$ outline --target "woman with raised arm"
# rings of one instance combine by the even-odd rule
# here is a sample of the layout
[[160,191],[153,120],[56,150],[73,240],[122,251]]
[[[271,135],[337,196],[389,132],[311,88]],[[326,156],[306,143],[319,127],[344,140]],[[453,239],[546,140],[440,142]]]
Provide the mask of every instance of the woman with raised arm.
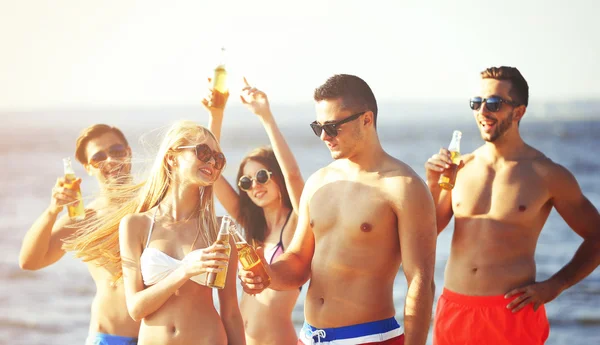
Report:
[[[241,97],[242,103],[261,120],[269,138],[272,148],[264,147],[258,148],[249,153],[240,164],[236,181],[238,192],[221,175],[215,184],[216,196],[227,211],[245,230],[247,242],[264,247],[267,264],[275,262],[278,256],[285,251],[293,236],[297,221],[299,200],[304,184],[299,167],[271,112],[268,99],[265,93],[250,86],[244,78],[245,85]],[[254,296],[243,293],[240,306],[244,324],[247,344],[278,345],[297,344],[297,335],[291,319],[291,315],[300,291],[278,291],[267,289]],[[202,101],[210,114],[209,128],[219,139],[223,117],[223,110],[210,107],[210,94]]]
[[[112,200],[119,200],[112,211],[90,223],[87,230],[96,232],[96,246],[104,246],[105,265],[120,265],[125,291],[128,311],[133,319],[142,321],[138,341],[138,345],[153,345],[204,344],[208,345],[245,344],[242,319],[238,305],[236,289],[236,271],[237,253],[232,241],[229,261],[223,245],[214,244],[218,231],[218,227],[214,209],[213,186],[225,164],[225,158],[221,151],[217,140],[209,130],[191,121],[180,121],[171,127],[164,138],[147,180],[135,186],[116,186],[108,191]],[[206,286],[208,273],[223,271],[228,265],[234,268],[227,271],[225,288],[218,291],[220,314],[215,309],[213,302],[213,290]]]

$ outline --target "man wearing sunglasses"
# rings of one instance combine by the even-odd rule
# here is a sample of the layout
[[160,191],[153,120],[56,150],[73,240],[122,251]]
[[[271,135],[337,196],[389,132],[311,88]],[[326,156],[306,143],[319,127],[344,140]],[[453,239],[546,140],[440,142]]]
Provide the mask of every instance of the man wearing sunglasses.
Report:
[[[360,78],[350,75],[334,75],[315,91],[317,120],[310,124],[313,131],[326,145],[335,161],[313,174],[306,183],[300,202],[298,226],[290,246],[280,259],[268,268],[272,280],[270,288],[281,290],[296,289],[310,279],[305,304],[306,321],[300,333],[299,345],[323,342],[330,344],[398,344],[425,345],[427,337],[433,302],[433,280],[436,239],[435,212],[433,201],[424,181],[408,166],[387,154],[381,146],[376,129],[377,104],[370,87]],[[396,311],[393,298],[394,281],[401,265],[408,284],[408,291],[404,311],[404,328],[395,319]],[[251,272],[241,271],[240,278],[247,293],[255,293],[263,290],[259,279],[252,276]]]
[[[38,270],[53,264],[64,256],[63,241],[71,237],[81,227],[66,215],[58,217],[65,205],[76,201],[76,194],[65,186],[65,179],[60,177],[53,189],[50,206],[39,217],[25,235],[19,258],[20,268],[27,270]],[[124,291],[122,285],[112,285],[112,274],[92,260],[87,263],[89,271],[96,284],[97,290],[92,305],[91,320],[87,345],[106,344],[112,345],[135,344],[139,329],[139,323],[132,320],[126,308]],[[117,128],[102,124],[97,124],[83,130],[76,143],[76,157],[90,175],[95,177],[102,189],[110,183],[129,183],[131,149],[123,133]],[[109,201],[98,198],[86,204],[86,219]],[[65,282],[72,285],[72,280]]]
[[[425,165],[428,186],[436,203],[438,233],[446,227],[453,215],[455,219],[452,247],[445,272],[444,289],[438,301],[434,324],[434,345],[457,344],[543,344],[549,335],[549,325],[543,305],[554,299],[563,291],[589,275],[600,263],[600,216],[597,210],[583,194],[574,176],[566,169],[523,141],[519,131],[519,123],[525,114],[529,95],[527,82],[515,67],[491,67],[481,73],[481,94],[470,99],[470,106],[485,144],[470,154],[464,155],[453,191],[442,190],[437,183],[441,173],[452,164],[449,152],[444,149],[430,158]],[[584,239],[571,261],[547,280],[536,282],[535,248],[542,229],[553,207],[572,229]]]

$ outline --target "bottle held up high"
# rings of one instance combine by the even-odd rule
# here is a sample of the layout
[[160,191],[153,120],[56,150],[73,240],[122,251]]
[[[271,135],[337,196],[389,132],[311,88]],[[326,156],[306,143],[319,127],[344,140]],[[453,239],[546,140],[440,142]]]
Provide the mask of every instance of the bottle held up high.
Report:
[[252,272],[255,277],[261,277],[263,286],[266,288],[270,285],[271,279],[266,270],[264,262],[260,258],[253,247],[247,243],[247,242],[238,231],[235,225],[229,229],[232,229],[232,234],[238,253],[238,259],[244,270]]
[[453,133],[452,139],[448,148],[449,152],[450,151],[452,163],[449,168],[446,168],[440,177],[439,184],[441,188],[448,190],[452,190],[454,186],[460,161],[460,142],[462,135],[461,131],[455,130]]
[[67,205],[68,214],[71,219],[79,221],[85,219],[85,211],[83,203],[82,196],[79,183],[75,183],[76,179],[77,179],[71,164],[71,159],[68,157],[63,159],[65,184],[65,187],[74,191],[77,195],[77,203]]
[[[231,251],[229,243],[229,236],[230,228],[234,223],[230,216],[225,215],[222,220],[216,243],[220,244],[226,247],[225,253],[229,258]],[[225,266],[221,272],[215,273],[212,272],[208,274],[207,281],[207,286],[213,288],[224,289],[227,276],[227,266]]]
[[227,71],[225,67],[225,49],[223,46],[221,49],[221,57],[219,65],[215,68],[214,73],[212,80],[212,86],[213,90],[212,99],[209,106],[216,108],[224,108],[227,99],[226,95],[228,91],[227,80]]

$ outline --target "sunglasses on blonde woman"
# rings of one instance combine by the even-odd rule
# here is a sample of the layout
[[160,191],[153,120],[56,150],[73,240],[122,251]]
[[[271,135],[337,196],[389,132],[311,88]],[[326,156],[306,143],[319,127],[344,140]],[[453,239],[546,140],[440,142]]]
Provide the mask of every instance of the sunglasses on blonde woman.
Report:
[[197,159],[207,164],[213,157],[215,162],[214,165],[215,169],[221,170],[224,166],[226,162],[226,158],[222,152],[214,151],[206,144],[197,144],[199,145],[187,146],[181,146],[176,149],[195,149]]
[[259,169],[256,173],[254,178],[245,175],[240,178],[238,182],[238,186],[239,186],[241,190],[247,191],[251,190],[253,185],[253,181],[255,181],[259,184],[265,184],[271,179],[272,172],[265,169]]

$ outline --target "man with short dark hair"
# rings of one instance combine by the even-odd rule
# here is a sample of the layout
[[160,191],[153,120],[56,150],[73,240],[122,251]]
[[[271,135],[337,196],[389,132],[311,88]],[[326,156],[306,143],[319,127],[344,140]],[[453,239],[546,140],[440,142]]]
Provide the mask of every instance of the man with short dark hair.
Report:
[[[438,233],[442,231],[454,215],[455,223],[451,250],[445,272],[445,287],[438,301],[434,324],[434,345],[459,344],[483,344],[492,345],[525,344],[532,345],[543,344],[549,335],[549,324],[545,313],[544,304],[554,299],[563,291],[589,275],[600,263],[600,216],[597,210],[583,194],[574,176],[564,167],[552,161],[542,153],[524,142],[520,134],[518,124],[525,114],[528,103],[529,92],[527,82],[515,67],[491,67],[481,73],[481,93],[469,102],[485,144],[462,158],[454,187],[451,191],[442,189],[438,183],[440,176],[452,163],[449,151],[443,148],[425,163],[428,186],[436,203]],[[573,230],[583,238],[583,242],[569,263],[546,281],[536,282],[536,267],[534,256],[538,237],[553,207]]]
[[[300,202],[298,225],[291,244],[275,263],[267,267],[272,280],[270,287],[277,290],[295,290],[311,278],[305,301],[305,321],[298,344],[309,344],[320,342],[328,344],[396,344],[425,345],[431,317],[436,238],[434,204],[425,184],[409,166],[386,153],[381,146],[376,129],[377,105],[370,87],[360,78],[350,75],[334,75],[315,91],[317,120],[311,123],[312,130],[328,147],[335,161],[313,174],[306,182]],[[401,264],[408,284],[408,291],[404,311],[404,331],[395,319],[396,312],[393,299],[393,284]],[[251,273],[241,270],[240,275],[245,291],[252,294],[262,291],[263,285]]]
[[[70,219],[66,214],[56,220],[64,207],[77,201],[75,192],[66,186],[64,177],[59,177],[53,189],[50,206],[42,213],[25,235],[20,253],[19,262],[21,268],[27,270],[39,270],[56,262],[64,256],[63,240],[72,239],[82,223]],[[95,261],[88,261],[87,266],[97,288],[96,295],[92,304],[90,332],[86,345],[131,345],[136,343],[140,324],[130,317],[126,307],[123,285],[112,285],[112,274]],[[122,132],[117,128],[102,124],[98,124],[84,129],[77,140],[75,156],[90,175],[95,177],[102,189],[113,183],[127,183],[129,179],[131,150]],[[86,205],[86,219],[110,201],[98,198]],[[78,184],[82,181],[78,179],[74,183]]]

